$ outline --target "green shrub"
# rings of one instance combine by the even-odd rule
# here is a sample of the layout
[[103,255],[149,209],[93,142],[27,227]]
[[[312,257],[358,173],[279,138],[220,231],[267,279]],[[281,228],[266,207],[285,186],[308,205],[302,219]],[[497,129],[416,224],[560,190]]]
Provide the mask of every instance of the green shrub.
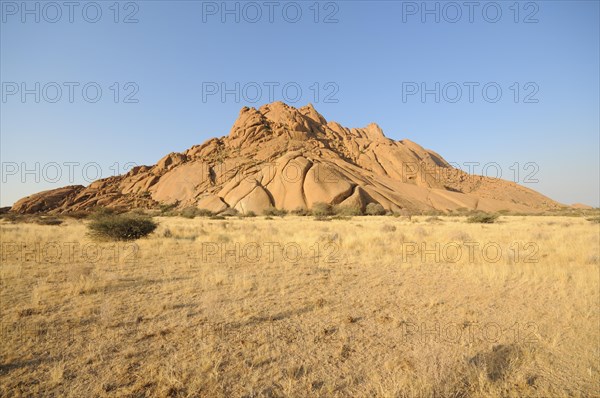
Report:
[[385,209],[381,204],[377,203],[370,203],[366,206],[365,213],[365,214],[374,216],[379,215],[385,215],[386,213]]
[[134,215],[124,215],[108,214],[110,215],[97,216],[88,225],[89,232],[92,237],[103,240],[113,240],[122,241],[139,239],[148,235],[156,229],[157,225],[150,217]]
[[252,218],[257,216],[257,214],[253,211],[249,211],[245,213],[240,217],[248,217]]
[[196,215],[200,217],[209,217],[214,215],[215,214],[211,211],[207,209],[204,209],[200,208],[196,210]]
[[469,217],[468,216],[467,222],[470,223],[479,223],[490,224],[494,223],[497,219],[498,217],[499,216],[495,214],[481,213],[480,214],[476,214]]
[[226,218],[225,216],[219,215],[213,215],[209,217],[209,219],[214,220],[225,220]]
[[327,203],[323,202],[317,202],[313,204],[311,211],[312,214],[317,217],[323,217],[333,215],[333,210],[331,205]]

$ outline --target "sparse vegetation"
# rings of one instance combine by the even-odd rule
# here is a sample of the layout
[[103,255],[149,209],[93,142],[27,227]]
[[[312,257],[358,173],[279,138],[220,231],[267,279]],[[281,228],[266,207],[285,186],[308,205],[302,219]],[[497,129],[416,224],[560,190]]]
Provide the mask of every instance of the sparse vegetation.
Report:
[[198,208],[196,211],[196,215],[199,217],[210,217],[214,215],[215,214],[211,211],[207,209]]
[[291,211],[292,216],[293,215],[300,216],[306,216],[310,215],[310,211],[306,209],[302,208],[298,208]]
[[192,219],[196,217],[209,217],[213,215],[214,215],[214,213],[208,209],[204,209],[198,208],[194,206],[189,206],[180,211],[179,214],[180,216],[185,218]]
[[196,207],[190,206],[181,210],[180,215],[181,216],[185,218],[191,219],[195,218],[198,214],[198,210]]
[[386,210],[385,209],[381,204],[377,203],[370,203],[366,206],[365,213],[366,215],[377,216],[386,214]]
[[89,217],[91,213],[88,211],[83,211],[85,210],[81,211],[73,211],[65,213],[64,216],[67,217],[75,219],[85,219]]
[[63,223],[63,220],[56,217],[50,217],[41,217],[36,220],[36,223],[42,225],[50,225],[54,226],[59,225]]
[[239,215],[239,211],[234,208],[228,208],[222,212],[219,213],[220,216],[227,217],[235,216]]
[[392,232],[396,231],[396,226],[395,226],[388,224],[384,224],[381,229],[384,232]]
[[[593,310],[600,299],[598,225],[578,216],[507,217],[490,229],[451,217],[437,216],[444,221],[433,225],[421,214],[410,222],[384,217],[339,218],[325,215],[326,222],[313,222],[312,218],[290,217],[284,221],[237,217],[222,220],[166,218],[152,234],[133,243],[92,242],[101,257],[93,261],[77,252],[50,265],[41,259],[23,259],[22,252],[3,250],[0,297],[3,304],[0,384],[6,396],[52,395],[69,397],[92,396],[287,396],[466,397],[544,397],[580,395],[594,397],[598,386],[597,354],[599,313]],[[54,242],[78,242],[82,247],[91,243],[85,235],[87,222],[68,220],[58,228],[29,223],[0,223],[3,242],[33,242],[26,250]],[[492,241],[502,250],[499,259],[492,261],[482,247]],[[455,257],[455,251],[443,249],[446,243],[462,247],[462,256],[450,263],[443,256]],[[440,242],[439,259],[432,253]],[[415,244],[414,255],[404,246]],[[536,250],[522,246],[534,241]],[[489,310],[500,296],[501,305]]]
[[498,218],[498,214],[479,213],[481,214],[476,214],[471,216],[467,218],[467,222],[470,223],[477,223],[490,224],[495,223]]
[[332,215],[331,220],[337,220],[348,221],[352,219],[352,216],[348,216],[337,214],[333,216]]
[[361,216],[362,212],[360,208],[353,207],[347,206],[340,206],[338,205],[333,207],[333,213],[340,216]]
[[164,214],[171,211],[175,210],[179,203],[177,200],[176,202],[168,204],[161,204],[159,205],[159,209],[160,213]]
[[311,209],[311,214],[315,216],[316,217],[324,217],[333,215],[333,209],[331,205],[327,203],[321,202],[318,202],[314,203]]
[[281,217],[285,217],[288,213],[286,210],[282,209],[278,209],[274,207],[269,207],[271,208],[268,208],[263,211],[263,215],[268,216],[272,216],[272,217],[276,216]]

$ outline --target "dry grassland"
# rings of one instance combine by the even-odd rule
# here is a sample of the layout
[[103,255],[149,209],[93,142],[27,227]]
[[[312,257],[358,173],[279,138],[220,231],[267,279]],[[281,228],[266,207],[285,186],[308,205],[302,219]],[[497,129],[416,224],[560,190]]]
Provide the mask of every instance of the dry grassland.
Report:
[[499,397],[600,396],[599,225],[583,218],[503,216],[494,225],[468,224],[463,217],[427,218],[355,217],[350,220],[321,221],[290,216],[266,221],[263,217],[226,220],[159,218],[160,226],[150,237],[131,243],[97,243],[86,237],[86,221],[72,220],[57,226],[1,223],[2,240],[1,291],[0,395],[4,397],[35,396],[78,397]]

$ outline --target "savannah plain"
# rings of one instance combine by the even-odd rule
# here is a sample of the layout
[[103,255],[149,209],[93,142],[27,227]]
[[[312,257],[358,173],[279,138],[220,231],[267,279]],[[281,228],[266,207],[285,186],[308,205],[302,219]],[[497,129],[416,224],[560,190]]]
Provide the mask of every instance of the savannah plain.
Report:
[[502,216],[493,224],[467,223],[465,216],[363,216],[321,220],[289,215],[285,217],[229,217],[225,219],[156,217],[159,226],[150,236],[131,242],[98,242],[87,236],[86,220],[67,218],[59,226],[1,221],[2,251],[1,282],[0,395],[4,397],[37,396],[74,397],[501,397],[600,396],[599,227],[593,218],[560,216]]

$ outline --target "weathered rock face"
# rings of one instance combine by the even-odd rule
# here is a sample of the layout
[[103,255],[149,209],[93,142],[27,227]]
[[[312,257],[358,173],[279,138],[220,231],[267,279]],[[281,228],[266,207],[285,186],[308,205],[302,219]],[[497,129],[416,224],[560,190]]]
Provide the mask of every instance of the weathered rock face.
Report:
[[195,206],[218,213],[232,207],[241,212],[260,212],[270,207],[290,210],[311,208],[317,201],[363,209],[370,203],[379,203],[391,211],[451,210],[461,208],[489,211],[506,210],[532,212],[559,207],[558,203],[536,192],[507,181],[469,175],[452,167],[439,155],[408,140],[396,141],[386,138],[379,125],[371,124],[364,128],[346,128],[335,122],[328,122],[310,105],[297,109],[276,101],[258,108],[243,108],[228,136],[211,139],[182,153],[170,153],[153,166],[140,166],[121,176],[98,180],[87,187],[73,186],[39,193],[19,200],[11,209],[21,213],[74,211],[98,206],[138,208],[150,208],[175,203],[180,207]]

